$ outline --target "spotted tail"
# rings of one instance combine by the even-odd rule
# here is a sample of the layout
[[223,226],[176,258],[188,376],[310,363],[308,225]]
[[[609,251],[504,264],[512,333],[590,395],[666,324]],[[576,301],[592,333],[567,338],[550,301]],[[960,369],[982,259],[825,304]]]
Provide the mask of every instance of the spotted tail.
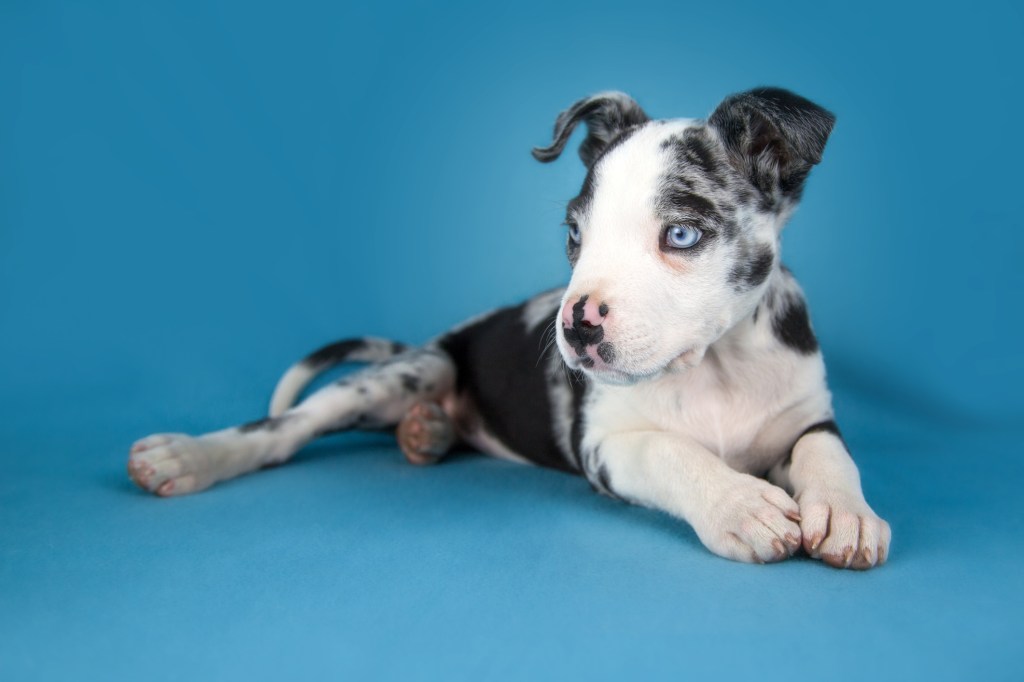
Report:
[[274,418],[292,407],[299,395],[317,375],[339,364],[347,362],[372,363],[383,362],[408,349],[404,344],[384,339],[369,337],[362,337],[338,341],[322,347],[288,369],[278,382],[270,402],[269,415]]

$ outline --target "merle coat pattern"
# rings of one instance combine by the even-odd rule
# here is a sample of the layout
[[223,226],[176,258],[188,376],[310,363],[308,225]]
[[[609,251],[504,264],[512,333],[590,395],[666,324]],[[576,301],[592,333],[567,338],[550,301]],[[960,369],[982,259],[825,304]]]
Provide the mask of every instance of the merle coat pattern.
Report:
[[[557,118],[551,145],[533,150],[540,162],[556,160],[579,123],[588,129],[578,153],[587,169],[581,192],[566,205],[567,255],[574,271],[568,286],[475,318],[418,349],[370,337],[327,345],[290,369],[276,388],[267,418],[204,435],[156,434],[134,444],[128,470],[137,484],[164,497],[188,493],[287,458],[316,436],[347,429],[396,427],[399,444],[411,463],[434,463],[460,441],[495,456],[579,473],[599,492],[668,512],[690,523],[706,546],[719,555],[740,561],[769,562],[788,558],[800,548],[833,566],[863,569],[882,564],[887,558],[891,530],[865,502],[856,468],[835,423],[823,363],[800,287],[779,259],[781,230],[800,200],[810,169],[819,162],[835,119],[828,111],[786,90],[762,87],[726,98],[708,119],[651,120],[635,101],[620,92],[603,93],[578,101]],[[369,366],[293,404],[312,377],[341,362],[364,362]]]

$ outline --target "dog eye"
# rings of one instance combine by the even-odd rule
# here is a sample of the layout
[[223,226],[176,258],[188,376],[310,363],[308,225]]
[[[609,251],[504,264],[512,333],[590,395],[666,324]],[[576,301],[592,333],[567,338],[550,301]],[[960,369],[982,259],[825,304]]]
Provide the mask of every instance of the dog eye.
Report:
[[569,237],[571,241],[578,245],[581,243],[581,232],[579,226],[575,223],[567,223]]
[[699,242],[703,234],[700,229],[686,225],[671,225],[666,228],[664,237],[664,241],[667,246],[678,249],[689,249]]

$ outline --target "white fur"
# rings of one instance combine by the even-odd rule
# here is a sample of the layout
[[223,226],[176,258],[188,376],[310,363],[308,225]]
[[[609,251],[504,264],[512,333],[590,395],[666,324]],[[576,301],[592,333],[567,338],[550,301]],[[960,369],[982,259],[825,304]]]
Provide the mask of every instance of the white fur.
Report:
[[[772,332],[768,314],[755,321],[753,311],[769,290],[779,296],[800,291],[794,280],[778,268],[779,235],[788,214],[773,216],[752,211],[737,216],[749,237],[773,247],[776,257],[772,274],[758,286],[739,292],[727,282],[731,261],[723,257],[721,240],[693,255],[664,254],[657,246],[667,218],[657,213],[655,203],[668,160],[662,141],[694,122],[674,121],[645,127],[599,160],[595,168],[595,196],[587,212],[573,216],[582,231],[580,254],[561,305],[588,296],[609,306],[604,338],[615,344],[615,360],[588,370],[560,332],[557,344],[567,364],[586,373],[594,381],[584,408],[585,434],[582,445],[584,475],[612,488],[612,492],[628,500],[667,511],[688,521],[708,548],[721,555],[743,561],[776,561],[792,554],[804,542],[811,554],[837,566],[875,566],[888,552],[889,528],[865,503],[853,463],[839,439],[832,433],[814,433],[798,440],[791,474],[776,466],[805,428],[833,417],[821,353],[800,354],[783,345]],[[781,489],[755,476],[776,468],[776,482],[792,487],[796,500]]]

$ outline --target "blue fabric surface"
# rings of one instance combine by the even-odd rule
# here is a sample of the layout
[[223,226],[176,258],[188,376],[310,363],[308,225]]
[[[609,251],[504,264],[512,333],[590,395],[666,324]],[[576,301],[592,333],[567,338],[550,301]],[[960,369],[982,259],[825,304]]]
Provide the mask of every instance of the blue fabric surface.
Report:
[[[870,4],[847,7],[648,3],[384,4],[371,8],[329,3],[13,3],[0,6],[0,564],[0,680],[405,678],[540,679],[1021,679],[1020,634],[1024,630],[1022,458],[1024,356],[1019,347],[1024,231],[1019,215],[1022,13],[1011,3],[980,2],[958,7]],[[338,435],[308,447],[293,463],[181,499],[159,500],[135,490],[124,472],[128,444],[151,431],[203,432],[259,416],[281,370],[324,340],[366,332],[418,343],[465,317],[567,280],[559,222],[584,173],[572,154],[550,167],[534,163],[528,148],[547,142],[554,115],[576,97],[611,87],[633,93],[652,116],[703,116],[725,95],[760,83],[786,86],[834,110],[838,126],[785,238],[786,259],[804,284],[832,378],[839,421],[861,469],[868,501],[894,528],[890,563],[869,573],[837,572],[805,558],[770,566],[743,566],[711,556],[683,523],[595,495],[577,477],[465,455],[428,470],[407,466],[388,435]]]

